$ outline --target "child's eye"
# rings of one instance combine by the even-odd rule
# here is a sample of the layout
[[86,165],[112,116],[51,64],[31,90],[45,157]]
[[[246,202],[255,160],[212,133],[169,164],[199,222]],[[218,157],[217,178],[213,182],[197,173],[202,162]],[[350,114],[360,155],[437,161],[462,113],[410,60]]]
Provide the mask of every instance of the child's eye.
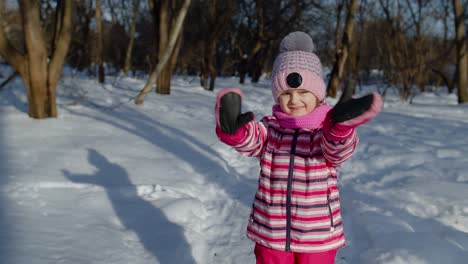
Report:
[[310,92],[306,90],[302,90],[298,93],[302,94],[306,94]]

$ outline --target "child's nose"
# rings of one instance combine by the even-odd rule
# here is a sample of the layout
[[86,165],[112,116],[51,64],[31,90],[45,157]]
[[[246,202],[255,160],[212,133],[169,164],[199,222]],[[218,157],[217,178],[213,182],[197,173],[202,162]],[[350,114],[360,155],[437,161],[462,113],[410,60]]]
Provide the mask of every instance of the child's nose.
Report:
[[296,92],[292,92],[291,95],[291,102],[293,103],[298,101],[300,96],[298,95],[300,94]]

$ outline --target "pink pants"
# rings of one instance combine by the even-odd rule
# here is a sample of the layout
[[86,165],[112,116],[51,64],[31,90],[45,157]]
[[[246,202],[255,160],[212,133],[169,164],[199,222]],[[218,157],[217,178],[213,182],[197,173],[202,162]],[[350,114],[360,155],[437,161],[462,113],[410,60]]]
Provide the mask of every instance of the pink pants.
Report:
[[333,264],[337,253],[337,249],[329,251],[316,253],[304,253],[286,252],[274,250],[263,246],[259,244],[256,244],[255,249],[256,263],[259,264]]

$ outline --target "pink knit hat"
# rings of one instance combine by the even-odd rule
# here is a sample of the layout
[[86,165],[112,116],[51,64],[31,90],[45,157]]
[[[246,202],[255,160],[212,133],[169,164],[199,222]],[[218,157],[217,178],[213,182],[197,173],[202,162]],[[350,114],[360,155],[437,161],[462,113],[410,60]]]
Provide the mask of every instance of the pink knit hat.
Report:
[[284,37],[280,44],[280,53],[275,60],[272,75],[272,92],[275,102],[278,102],[278,98],[281,93],[292,88],[308,90],[314,94],[319,101],[324,101],[326,94],[326,88],[323,78],[322,65],[317,55],[313,53],[314,49],[314,44],[310,36],[303,32],[293,32]]

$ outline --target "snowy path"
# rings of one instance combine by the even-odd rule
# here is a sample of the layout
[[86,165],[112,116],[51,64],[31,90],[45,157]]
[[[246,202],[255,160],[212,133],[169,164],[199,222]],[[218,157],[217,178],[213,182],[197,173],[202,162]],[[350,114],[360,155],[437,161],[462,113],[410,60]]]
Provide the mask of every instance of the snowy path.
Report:
[[[0,164],[0,263],[38,264],[47,263],[122,263],[201,263],[254,263],[253,245],[245,236],[245,227],[256,186],[258,166],[255,160],[242,157],[230,148],[218,142],[213,130],[213,109],[215,94],[204,91],[191,82],[190,78],[176,78],[173,83],[173,96],[150,95],[143,106],[137,107],[128,102],[142,84],[142,80],[124,79],[115,86],[108,85],[102,89],[89,79],[66,80],[59,91],[60,116],[58,120],[35,121],[26,117],[24,104],[25,98],[19,82],[1,92],[0,141],[2,146]],[[417,97],[413,106],[402,105],[389,101],[385,110],[376,120],[358,129],[361,140],[355,156],[342,168],[340,179],[347,246],[339,252],[337,263],[415,263],[462,263],[468,256],[468,141],[464,135],[468,129],[468,107],[455,106],[453,97],[427,94]],[[244,109],[254,111],[258,119],[269,113],[272,102],[268,85],[262,82],[254,87],[247,85],[241,87],[244,93]],[[236,79],[218,79],[218,87],[236,87]]]

